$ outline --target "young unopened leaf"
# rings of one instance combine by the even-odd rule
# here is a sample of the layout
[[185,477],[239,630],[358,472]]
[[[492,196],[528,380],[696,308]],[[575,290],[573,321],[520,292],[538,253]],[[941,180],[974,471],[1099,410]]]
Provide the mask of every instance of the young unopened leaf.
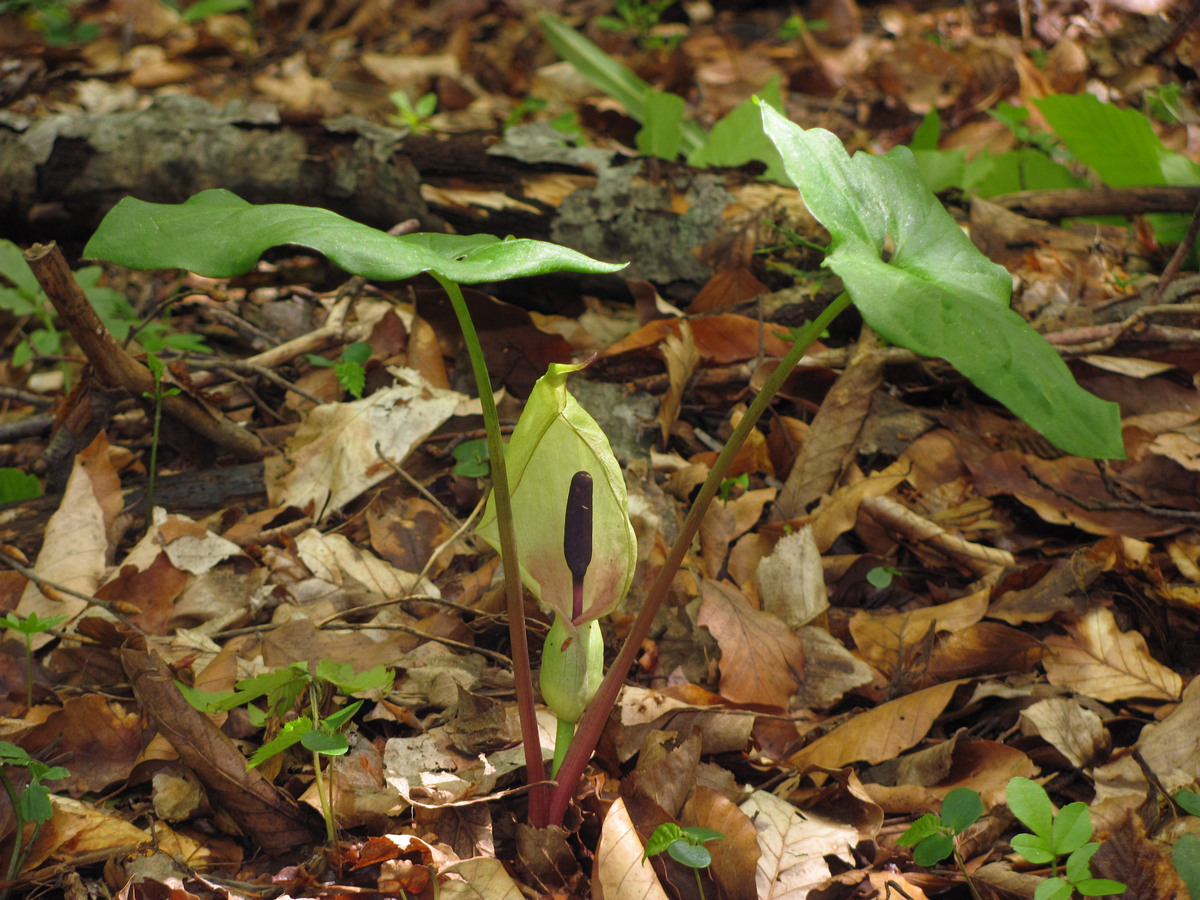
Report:
[[896,841],[902,846],[912,846],[917,844],[929,837],[938,833],[941,828],[941,820],[936,814],[927,813],[918,818]]
[[312,730],[312,721],[307,717],[300,717],[285,724],[278,735],[272,740],[260,747],[251,757],[249,761],[249,767],[254,768],[263,762],[302,741],[305,736]]
[[534,240],[502,240],[490,235],[467,236],[423,233],[393,236],[323,209],[283,204],[253,205],[227,190],[205,190],[181,204],[152,204],[126,196],[106,216],[84,250],[84,257],[104,260],[137,269],[183,268],[208,277],[231,277],[249,270],[267,249],[288,243],[318,251],[347,271],[373,280],[398,280],[431,271],[458,283],[475,283],[562,271],[611,274],[624,266],[600,262],[558,245]]
[[[880,158],[861,152],[850,158],[837,136],[820,128],[802,130],[768,105],[761,104],[764,127],[782,155],[786,171],[802,193],[809,209],[834,238],[824,264],[841,276],[846,289],[867,322],[886,339],[921,354],[945,358],[977,386],[1001,402],[1063,450],[1084,457],[1123,458],[1118,406],[1081,390],[1058,354],[1028,323],[1008,307],[1012,276],[979,252],[921,180],[910,149],[900,146]],[[893,247],[885,262],[885,246]]]

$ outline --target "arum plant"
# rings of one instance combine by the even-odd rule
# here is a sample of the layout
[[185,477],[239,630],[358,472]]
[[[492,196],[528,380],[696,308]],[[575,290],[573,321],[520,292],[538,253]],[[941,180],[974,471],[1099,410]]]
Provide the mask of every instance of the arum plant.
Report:
[[[562,271],[609,273],[620,268],[544,242],[430,234],[388,235],[323,210],[287,205],[252,206],[227,191],[206,191],[175,207],[124,199],[108,214],[86,248],[84,255],[138,268],[186,268],[209,277],[230,277],[250,269],[265,250],[281,243],[316,249],[346,270],[370,279],[397,280],[427,271],[445,287],[457,315],[478,386],[494,483],[482,532],[498,548],[503,561],[515,680],[530,789],[529,818],[532,826],[559,825],[650,624],[737,452],[783,382],[816,338],[853,299],[871,328],[896,344],[949,361],[981,388],[1070,454],[1106,458],[1123,458],[1118,407],[1083,391],[1054,349],[1008,306],[1012,278],[978,251],[921,180],[911,151],[900,146],[885,156],[849,155],[836,137],[823,129],[802,130],[765,104],[761,109],[764,132],[778,150],[789,178],[800,188],[809,209],[833,237],[825,264],[843,279],[845,291],[803,329],[744,415],[709,473],[614,663],[588,700],[600,669],[596,621],[621,600],[632,578],[632,534],[626,514],[623,482],[610,450],[564,389],[566,376],[578,367],[553,367],[538,384],[512,438],[510,479],[486,366],[459,284]],[[542,675],[543,689],[560,720],[553,790],[545,789],[522,604],[521,581],[556,614]],[[590,475],[593,495],[588,503],[586,481],[579,473]],[[519,556],[515,518],[526,553]]]
[[[512,514],[520,527],[521,550],[520,571],[523,582],[555,615],[544,645],[540,678],[543,699],[558,719],[553,770],[556,774],[574,735],[575,727],[598,688],[603,674],[603,641],[598,620],[613,610],[629,590],[637,560],[636,538],[627,513],[627,492],[620,466],[602,429],[566,389],[567,376],[586,365],[551,364],[548,372],[535,385],[510,439],[508,454]],[[495,493],[485,510],[477,532],[498,547],[498,512]]]

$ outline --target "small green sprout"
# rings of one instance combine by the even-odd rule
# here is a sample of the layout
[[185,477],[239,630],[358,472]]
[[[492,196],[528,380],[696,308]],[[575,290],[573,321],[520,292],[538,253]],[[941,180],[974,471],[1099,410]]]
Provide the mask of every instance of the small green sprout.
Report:
[[719,497],[723,503],[727,503],[731,496],[735,487],[741,487],[743,491],[748,489],[749,481],[749,473],[743,473],[738,476],[724,479],[719,486]]
[[878,566],[869,570],[866,575],[866,579],[875,589],[883,590],[891,586],[893,579],[902,574],[900,570],[893,566]]
[[[365,701],[358,700],[323,718],[320,711],[333,687],[347,694],[376,690],[390,690],[395,675],[382,666],[357,674],[351,665],[324,659],[318,663],[314,672],[309,672],[309,663],[299,662],[237,683],[238,691],[213,693],[201,691],[177,681],[177,685],[190,704],[204,712],[216,712],[244,706],[253,725],[262,727],[288,713],[306,690],[310,713],[284,723],[275,737],[257,750],[248,761],[250,769],[297,744],[311,752],[316,786],[327,828],[327,838],[332,843],[336,837],[331,781],[326,792],[319,756],[340,756],[348,752],[349,744],[342,731]],[[253,704],[265,698],[265,709]]]
[[[1125,892],[1125,884],[1111,880],[1091,877],[1090,860],[1100,847],[1099,843],[1089,841],[1093,831],[1089,807],[1083,802],[1070,803],[1056,814],[1044,787],[1026,778],[1016,777],[1008,783],[1006,796],[1009,809],[1032,833],[1017,834],[1011,841],[1012,848],[1031,864],[1051,864],[1052,877],[1038,885],[1034,893],[1035,900],[1068,900],[1076,890],[1083,896],[1101,896]],[[1065,854],[1067,858],[1060,872],[1059,858]]]
[[490,468],[486,439],[474,439],[459,444],[451,451],[456,463],[454,470],[455,474],[467,478],[481,478],[489,476]]
[[370,359],[372,351],[370,344],[364,341],[358,341],[345,346],[337,362],[315,354],[308,354],[307,359],[314,365],[327,368],[333,368],[340,387],[358,399],[362,398],[365,382],[365,364]]
[[9,611],[0,622],[0,628],[5,628],[21,634],[24,640],[27,675],[27,707],[32,707],[33,680],[32,640],[35,635],[49,632],[68,618],[65,614],[41,619],[35,611],[24,619]]
[[413,103],[406,91],[398,90],[389,94],[389,98],[397,108],[397,114],[388,117],[393,123],[407,126],[413,134],[420,134],[430,130],[427,120],[433,115],[437,108],[438,98],[435,93],[430,92],[423,95]]
[[[14,837],[5,880],[8,884],[0,890],[0,900],[7,898],[13,883],[20,872],[29,851],[35,842],[43,824],[52,818],[53,812],[49,791],[43,782],[67,778],[69,771],[61,766],[50,766],[32,757],[23,749],[7,741],[0,741],[0,783],[10,799],[15,819]],[[8,771],[14,766],[24,767],[28,772],[29,782],[23,789],[16,789]],[[25,824],[33,824],[30,835],[25,834]]]
[[711,865],[712,857],[710,850],[703,844],[725,838],[724,834],[715,830],[694,826],[686,826],[682,827],[670,822],[666,822],[659,825],[652,834],[644,849],[643,859],[660,854],[665,851],[675,861],[693,870],[699,894],[703,900],[704,894],[699,871]]

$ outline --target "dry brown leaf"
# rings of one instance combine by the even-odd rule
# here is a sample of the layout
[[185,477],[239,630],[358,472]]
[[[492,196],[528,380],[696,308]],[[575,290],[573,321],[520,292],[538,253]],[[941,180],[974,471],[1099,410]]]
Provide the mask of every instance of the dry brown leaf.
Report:
[[624,796],[635,794],[650,799],[668,815],[676,819],[693,789],[696,779],[696,768],[700,760],[701,750],[700,736],[694,732],[679,743],[674,733],[654,730],[646,734],[635,770],[624,784]]
[[204,715],[186,701],[174,683],[170,670],[156,654],[127,648],[121,651],[121,658],[142,710],[154,718],[160,730],[205,786],[213,806],[228,812],[245,832],[268,853],[283,853],[314,840],[318,832],[312,817],[288,795],[279,791],[256,769],[247,769],[246,759],[229,738]]
[[837,768],[852,762],[861,761],[878,764],[913,746],[924,737],[949,702],[960,682],[954,681],[918,691],[859,714],[794,754],[788,762],[802,770],[810,766]]
[[1098,761],[1104,761],[1112,747],[1112,738],[1099,716],[1072,699],[1057,697],[1039,701],[1021,711],[1021,717],[1026,726],[1022,732],[1037,734],[1054,747],[1077,768],[1087,768]]
[[[53,811],[51,820],[43,825],[25,863],[23,871],[30,872],[50,860],[72,867],[91,864],[99,860],[119,859],[155,842],[155,836],[125,821],[119,814],[96,805],[65,797],[53,796],[51,800]],[[165,826],[157,825],[156,830],[169,831]]]
[[[773,333],[773,328],[762,329],[757,319],[733,314],[719,314],[690,321],[698,350],[703,361],[710,364],[723,365],[754,358],[762,348],[769,356],[784,357],[790,348],[790,344]],[[645,352],[658,346],[668,333],[679,334],[682,320],[675,318],[653,320],[599,354],[602,359],[633,352]]]
[[682,826],[697,826],[712,829],[724,835],[720,840],[706,845],[712,854],[711,874],[721,889],[721,896],[730,900],[756,900],[756,865],[761,854],[754,823],[735,803],[719,792],[703,785],[698,785],[679,816]]
[[871,399],[882,378],[883,360],[878,340],[865,323],[850,361],[822,402],[778,500],[772,510],[772,519],[781,521],[801,516],[813,501],[832,490],[854,453],[863,424],[870,409]]
[[763,507],[776,496],[775,488],[764,488],[745,492],[740,496],[726,502],[719,499],[710,504],[701,523],[699,537],[702,550],[705,573],[712,578],[718,577],[726,562],[729,544],[755,526],[762,516]]
[[826,856],[833,856],[853,866],[850,848],[858,843],[858,829],[824,817],[812,811],[804,811],[766,791],[758,790],[739,807],[753,822],[758,834],[758,844],[761,853],[755,870],[758,900],[804,900],[811,890],[823,884],[831,875]]
[[1096,607],[1069,627],[1070,637],[1054,635],[1044,639],[1048,650],[1043,662],[1049,682],[1105,702],[1136,698],[1163,700],[1178,700],[1183,685],[1180,675],[1151,657],[1144,637],[1139,632],[1120,632],[1110,609]]
[[763,705],[787,710],[790,698],[803,678],[804,666],[803,649],[798,639],[777,617],[752,608],[742,593],[730,585],[706,579],[701,588],[702,603],[696,623],[709,629],[721,647],[721,695],[734,702]]
[[101,791],[127,779],[142,750],[143,722],[136,711],[128,710],[116,701],[109,701],[96,692],[68,698],[61,708],[54,711],[40,724],[23,736],[21,743],[31,754],[43,758],[61,758],[70,773],[62,783],[73,795]]
[[684,392],[700,360],[691,326],[686,320],[681,320],[679,334],[667,333],[661,345],[661,350],[668,374],[668,386],[663,395],[657,416],[662,446],[666,447],[671,428],[678,417]]
[[1005,803],[1008,781],[1017,776],[1032,778],[1038,774],[1038,768],[1027,755],[1019,750],[997,742],[978,740],[957,740],[950,769],[946,778],[936,785],[926,786],[900,784],[893,787],[877,784],[863,784],[863,791],[888,814],[907,815],[935,810],[947,794],[955,788],[964,787],[977,791],[988,808]]
[[946,603],[900,613],[878,614],[868,610],[858,610],[851,618],[848,628],[863,659],[891,674],[905,656],[931,628],[936,632],[961,630],[980,621],[987,610],[991,586],[986,584],[963,598]]
[[667,900],[668,896],[650,863],[643,858],[644,846],[622,799],[618,799],[609,809],[604,819],[594,864],[591,897],[595,900]]
[[825,497],[816,510],[812,525],[818,549],[823,553],[827,552],[839,536],[854,527],[858,517],[860,505],[865,498],[883,496],[905,481],[909,464],[899,460],[885,469],[838,488],[833,494]]

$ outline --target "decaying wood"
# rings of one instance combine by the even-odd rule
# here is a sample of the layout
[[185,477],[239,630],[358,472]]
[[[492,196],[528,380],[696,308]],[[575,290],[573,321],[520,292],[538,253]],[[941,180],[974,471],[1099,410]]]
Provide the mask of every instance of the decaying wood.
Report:
[[[36,244],[25,253],[25,258],[61,319],[94,368],[98,380],[106,386],[121,388],[136,398],[142,398],[154,392],[155,384],[149,369],[120,346],[107,329],[81,289],[57,246]],[[253,433],[240,427],[196,398],[185,393],[162,396],[162,412],[219,447],[245,460],[261,460],[270,451]]]
[[442,230],[442,221],[430,214],[420,194],[418,173],[402,150],[406,132],[346,116],[318,123],[285,123],[270,104],[232,104],[223,110],[196,96],[163,96],[154,99],[146,108],[132,111],[70,114],[28,119],[0,111],[0,236],[25,244],[33,240],[64,240],[88,237],[106,212],[127,194],[152,202],[179,202],[207,188],[227,188],[253,203],[291,203],[321,206],[384,229],[415,216],[426,230]]
[[1133,215],[1153,213],[1190,212],[1200,203],[1200,186],[1146,186],[1117,188],[1109,187],[1022,191],[990,198],[991,202],[1028,217],[1043,219],[1055,219],[1080,216]]

